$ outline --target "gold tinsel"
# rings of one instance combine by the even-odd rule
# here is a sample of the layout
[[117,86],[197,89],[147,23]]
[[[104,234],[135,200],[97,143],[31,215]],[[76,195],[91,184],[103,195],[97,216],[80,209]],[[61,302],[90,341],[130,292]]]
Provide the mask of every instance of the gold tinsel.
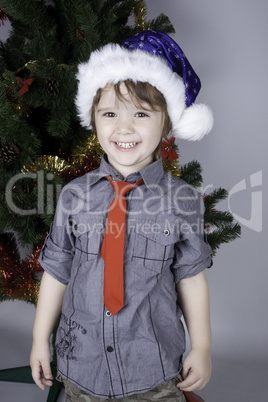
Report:
[[44,156],[37,158],[32,164],[24,165],[22,169],[21,168],[22,173],[29,172],[35,172],[39,170],[46,170],[54,172],[60,172],[64,171],[70,167],[70,164],[64,159],[57,156],[53,156],[45,155]]
[[104,152],[100,145],[96,135],[92,134],[84,144],[77,146],[71,156],[72,164],[82,164],[85,158],[86,157],[92,155],[99,164],[101,160],[101,158]]
[[45,170],[57,173],[60,173],[69,170],[79,169],[83,166],[85,162],[88,157],[92,156],[97,163],[100,163],[103,151],[99,143],[96,135],[92,135],[85,143],[76,147],[72,154],[68,156],[67,160],[56,156],[45,155],[36,159],[32,164],[25,165],[21,168],[22,173],[31,172],[35,172],[39,170]]
[[20,98],[15,98],[11,92],[11,91],[6,91],[8,102],[13,111],[17,114],[23,118],[28,117],[29,117],[30,113],[30,109],[28,105],[23,102]]
[[134,8],[134,12],[135,22],[136,26],[140,32],[146,30],[150,29],[150,21],[147,21],[145,20],[147,12],[146,9],[146,5],[144,0],[136,0],[135,3]]
[[[45,155],[36,159],[33,163],[23,166],[22,171],[23,173],[28,172],[35,172],[39,170],[45,170],[57,173],[61,173],[67,171],[82,169],[87,162],[88,158],[92,158],[100,165],[101,158],[104,152],[100,145],[96,135],[91,135],[85,143],[76,147],[72,154],[66,160],[57,156],[53,156]],[[176,177],[180,177],[180,171],[179,166],[177,161],[170,161],[167,159],[163,159],[163,167],[165,171],[171,174]],[[81,174],[83,173],[81,170]]]
[[178,178],[182,175],[181,174],[178,164],[178,162],[176,161],[170,161],[167,159],[163,159],[163,167],[165,171],[169,173]]

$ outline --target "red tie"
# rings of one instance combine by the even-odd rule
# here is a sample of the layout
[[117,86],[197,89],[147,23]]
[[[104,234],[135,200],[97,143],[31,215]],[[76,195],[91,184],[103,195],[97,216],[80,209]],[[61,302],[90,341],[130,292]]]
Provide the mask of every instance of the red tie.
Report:
[[101,254],[105,264],[104,267],[104,303],[107,309],[114,315],[124,306],[124,289],[123,274],[124,252],[125,230],[126,211],[127,205],[125,197],[125,194],[135,187],[143,183],[142,179],[133,184],[120,181],[114,181],[109,177],[107,177],[115,192],[115,197],[111,203],[109,208],[106,229],[101,250]]

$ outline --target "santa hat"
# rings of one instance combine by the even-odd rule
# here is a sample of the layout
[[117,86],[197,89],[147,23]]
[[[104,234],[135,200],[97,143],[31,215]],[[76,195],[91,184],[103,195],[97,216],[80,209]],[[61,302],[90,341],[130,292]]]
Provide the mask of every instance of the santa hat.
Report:
[[183,139],[192,140],[199,140],[212,129],[213,117],[210,108],[203,104],[194,104],[201,87],[200,80],[181,49],[176,42],[166,34],[155,30],[147,30],[127,39],[120,44],[109,44],[96,51],[92,52],[88,61],[79,65],[77,76],[79,82],[76,103],[80,119],[83,126],[90,128],[92,103],[98,89],[105,87],[107,83],[115,83],[129,79],[135,82],[140,81],[149,83],[158,89],[164,96],[166,100],[168,113],[172,124],[172,136]]

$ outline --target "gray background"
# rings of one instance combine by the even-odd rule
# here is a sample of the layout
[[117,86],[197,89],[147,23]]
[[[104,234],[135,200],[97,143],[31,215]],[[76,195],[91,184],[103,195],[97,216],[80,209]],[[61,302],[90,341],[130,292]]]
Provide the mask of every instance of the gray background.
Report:
[[[200,142],[181,141],[179,145],[182,164],[194,159],[198,160],[203,168],[204,186],[213,189],[221,186],[232,192],[237,184],[243,181],[246,189],[234,192],[230,198],[230,205],[242,227],[242,238],[222,247],[218,252],[212,269],[207,272],[211,297],[211,313],[213,336],[212,358],[213,362],[213,373],[211,381],[204,390],[199,392],[207,402],[221,402],[244,401],[265,402],[267,398],[266,388],[268,371],[267,266],[266,259],[267,235],[267,221],[266,210],[261,208],[260,201],[254,197],[262,194],[264,206],[267,202],[266,189],[260,180],[265,181],[267,164],[267,134],[268,112],[267,108],[268,70],[267,40],[268,36],[268,0],[231,0],[227,1],[191,0],[184,1],[166,0],[147,0],[148,18],[156,17],[162,12],[169,16],[176,29],[175,39],[182,48],[201,79],[203,87],[197,101],[207,103],[213,109],[215,120],[213,132]],[[31,332],[34,315],[33,306],[18,302],[7,302],[0,305],[0,368],[27,365],[31,344]],[[4,402],[45,402],[47,392],[43,393],[33,385],[0,383],[0,400]],[[7,22],[0,29],[0,38],[6,38],[9,27]],[[224,201],[217,208],[228,210],[228,202]],[[259,182],[249,177],[258,172]],[[262,221],[262,228],[257,224]]]

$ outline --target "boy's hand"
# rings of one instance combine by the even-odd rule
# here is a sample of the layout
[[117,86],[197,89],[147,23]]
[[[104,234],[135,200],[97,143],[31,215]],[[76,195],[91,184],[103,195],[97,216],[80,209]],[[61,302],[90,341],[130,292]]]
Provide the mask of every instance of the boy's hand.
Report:
[[177,386],[183,391],[192,391],[199,390],[203,389],[208,382],[211,376],[211,371],[212,369],[211,364],[210,351],[206,350],[192,349],[186,358],[183,363],[183,368],[182,373],[183,381],[178,383]]
[[50,358],[51,358],[49,342],[40,343],[34,342],[32,348],[30,359],[30,363],[32,371],[32,375],[33,379],[37,385],[40,389],[45,390],[46,386],[52,386],[52,382],[53,378],[50,366]]

